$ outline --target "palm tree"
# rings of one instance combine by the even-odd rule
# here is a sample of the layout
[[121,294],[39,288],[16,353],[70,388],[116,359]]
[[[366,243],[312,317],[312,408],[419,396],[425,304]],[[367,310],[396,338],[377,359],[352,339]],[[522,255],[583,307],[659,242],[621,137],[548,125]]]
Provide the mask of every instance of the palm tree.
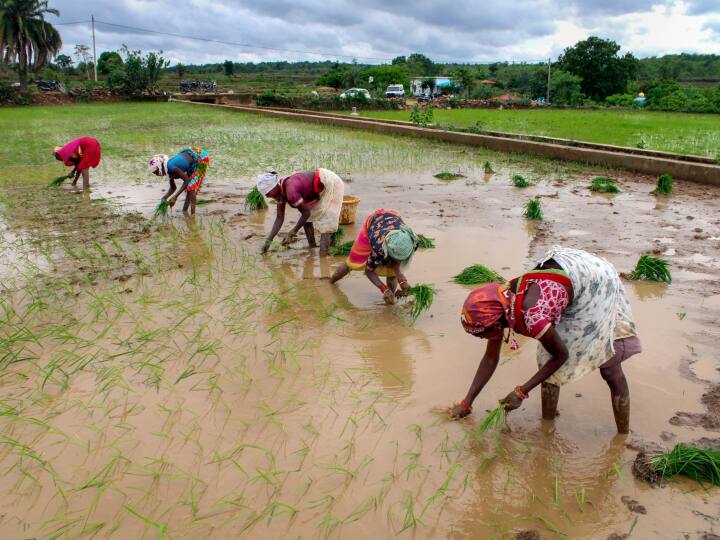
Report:
[[0,61],[9,64],[17,61],[21,93],[27,93],[27,74],[29,68],[37,71],[46,65],[49,58],[57,53],[63,44],[59,32],[48,22],[44,20],[45,14],[59,15],[59,10],[48,7],[48,0],[0,0]]

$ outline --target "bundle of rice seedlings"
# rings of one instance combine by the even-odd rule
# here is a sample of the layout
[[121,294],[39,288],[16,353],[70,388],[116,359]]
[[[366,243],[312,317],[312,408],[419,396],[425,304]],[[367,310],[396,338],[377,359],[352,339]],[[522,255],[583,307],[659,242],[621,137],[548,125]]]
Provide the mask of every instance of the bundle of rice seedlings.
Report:
[[461,178],[464,178],[464,175],[460,173],[454,173],[448,172],[444,171],[446,172],[441,172],[434,175],[435,178],[442,180],[453,180]]
[[662,174],[658,179],[656,189],[652,192],[657,195],[667,195],[671,193],[673,188],[673,180],[672,176],[667,174]]
[[58,187],[63,184],[63,182],[67,179],[67,175],[62,175],[64,176],[59,176],[51,180],[48,185],[50,187]]
[[343,238],[345,234],[345,230],[343,226],[339,225],[337,229],[331,236],[331,246],[337,246],[341,243]]
[[419,248],[424,249],[436,248],[432,238],[427,237],[421,234],[417,234]]
[[530,220],[534,220],[543,221],[543,215],[541,203],[540,199],[530,199],[527,204],[523,216]]
[[520,188],[525,188],[530,186],[530,183],[522,176],[517,174],[512,177],[512,181],[515,187]]
[[607,193],[619,193],[620,190],[615,183],[614,179],[603,177],[597,177],[592,180],[589,188],[591,191]]
[[720,450],[702,449],[678,443],[670,452],[650,454],[643,452],[639,453],[633,465],[633,473],[640,478],[651,483],[656,483],[663,479],[668,479],[681,474],[702,483],[709,483],[716,486],[720,486]]
[[339,245],[335,245],[330,247],[329,252],[331,255],[338,256],[349,256],[352,246],[354,242],[353,241],[349,241]]
[[154,219],[166,216],[170,207],[170,206],[166,199],[162,199],[155,209],[154,214]]
[[197,199],[196,204],[197,205],[204,205],[209,204],[213,201],[206,199]]
[[436,291],[432,285],[420,284],[410,288],[407,295],[415,297],[411,307],[410,314],[414,322],[424,311],[429,309],[433,302]]
[[264,197],[260,192],[256,185],[247,195],[245,199],[245,207],[247,210],[254,211],[261,210],[267,208],[267,203]]
[[627,277],[632,280],[644,280],[670,283],[672,278],[668,266],[668,261],[648,255],[642,255],[639,259],[634,270]]
[[484,164],[484,170],[485,174],[492,174],[496,171],[493,170],[491,165],[489,161],[486,161]]
[[498,431],[504,428],[508,427],[507,420],[507,414],[505,410],[505,405],[500,404],[488,414],[479,425],[476,434],[483,434],[492,429]]
[[496,272],[479,263],[465,268],[461,273],[453,277],[453,281],[456,283],[466,285],[474,285],[495,282],[505,282],[504,278]]

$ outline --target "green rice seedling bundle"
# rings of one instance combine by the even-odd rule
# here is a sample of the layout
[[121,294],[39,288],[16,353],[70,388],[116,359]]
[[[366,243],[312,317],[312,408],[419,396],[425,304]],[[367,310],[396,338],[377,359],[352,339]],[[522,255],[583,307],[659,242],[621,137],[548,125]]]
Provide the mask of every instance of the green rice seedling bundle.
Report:
[[432,285],[420,284],[410,288],[408,291],[408,295],[414,297],[414,301],[411,305],[411,309],[410,314],[414,322],[424,311],[429,309],[433,302],[436,291]]
[[155,209],[154,214],[154,220],[166,216],[170,207],[169,203],[164,199],[162,199]]
[[67,178],[66,174],[62,176],[59,176],[51,180],[48,185],[50,187],[58,187],[63,184],[63,183]]
[[648,255],[642,255],[639,259],[634,270],[627,277],[632,280],[645,280],[671,283],[671,274],[668,268],[668,261]]
[[604,177],[596,177],[591,182],[590,189],[591,191],[607,193],[619,193],[620,191],[613,179]]
[[524,215],[527,219],[532,220],[543,221],[543,215],[541,203],[540,199],[530,199],[527,203]]
[[673,180],[672,176],[667,174],[662,174],[658,179],[656,189],[652,192],[657,195],[667,195],[671,193],[673,188]]
[[337,229],[331,236],[331,246],[337,246],[341,243],[343,238],[345,234],[345,230],[343,226],[339,225]]
[[336,256],[349,256],[352,246],[354,242],[353,241],[349,241],[339,245],[331,246],[329,250],[330,254]]
[[263,195],[260,192],[256,185],[247,195],[245,199],[245,209],[252,211],[256,211],[264,209],[268,206]]
[[720,450],[702,449],[678,443],[669,453],[648,454],[644,452],[639,453],[633,465],[633,471],[635,475],[651,483],[655,483],[662,479],[669,479],[681,474],[702,483],[708,483],[720,487]]
[[507,421],[507,413],[505,409],[505,405],[500,404],[485,417],[479,425],[476,434],[480,435],[485,433],[491,429],[495,431],[498,431],[508,426]]
[[530,184],[523,176],[515,174],[512,178],[513,185],[518,188],[525,188],[530,186]]
[[465,268],[461,273],[453,277],[453,281],[456,283],[466,285],[475,285],[493,282],[505,282],[504,278],[496,272],[479,263]]
[[441,180],[453,180],[461,178],[465,177],[464,176],[464,175],[460,173],[455,173],[444,171],[445,172],[440,172],[435,174],[434,177]]
[[197,199],[196,204],[197,205],[206,205],[211,203],[213,201],[206,199]]
[[484,170],[485,174],[492,174],[495,172],[492,167],[489,161],[485,161],[484,166]]
[[424,249],[428,249],[435,248],[435,245],[432,238],[426,237],[425,235],[419,234],[417,236],[418,240],[418,244],[419,248]]

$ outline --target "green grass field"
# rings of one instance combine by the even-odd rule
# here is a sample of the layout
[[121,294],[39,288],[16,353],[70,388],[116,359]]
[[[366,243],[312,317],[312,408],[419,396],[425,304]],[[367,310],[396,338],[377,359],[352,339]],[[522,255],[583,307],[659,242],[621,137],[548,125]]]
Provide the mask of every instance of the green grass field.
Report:
[[[720,116],[709,114],[693,114],[641,111],[595,110],[517,110],[471,109],[441,110],[435,109],[434,120],[437,125],[463,127],[476,126],[485,130],[537,135],[615,145],[713,157],[720,157]],[[367,111],[360,113],[364,116],[386,119],[410,121],[410,110],[402,111]]]

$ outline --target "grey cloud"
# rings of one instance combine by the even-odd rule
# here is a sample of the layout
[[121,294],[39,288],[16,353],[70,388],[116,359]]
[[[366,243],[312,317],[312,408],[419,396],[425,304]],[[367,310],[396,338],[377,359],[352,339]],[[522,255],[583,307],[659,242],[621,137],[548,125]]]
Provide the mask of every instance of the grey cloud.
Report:
[[720,14],[720,2],[717,0],[693,0],[688,3],[687,13],[691,15]]

